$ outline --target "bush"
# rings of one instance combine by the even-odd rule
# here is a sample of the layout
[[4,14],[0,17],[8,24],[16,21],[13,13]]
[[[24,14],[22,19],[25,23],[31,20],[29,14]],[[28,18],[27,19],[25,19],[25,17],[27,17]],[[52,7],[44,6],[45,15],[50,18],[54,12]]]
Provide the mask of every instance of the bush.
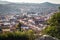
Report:
[[[32,33],[29,33],[29,31],[25,32],[16,31],[16,32],[13,33],[13,32],[4,33],[0,34],[0,40],[31,40],[29,39],[34,40],[32,37],[34,37]],[[29,35],[28,36],[28,34],[29,34]]]
[[55,13],[54,16],[53,14],[49,20],[48,19],[49,26],[47,27],[43,30],[43,34],[47,34],[60,39],[60,12],[57,12],[59,13]]

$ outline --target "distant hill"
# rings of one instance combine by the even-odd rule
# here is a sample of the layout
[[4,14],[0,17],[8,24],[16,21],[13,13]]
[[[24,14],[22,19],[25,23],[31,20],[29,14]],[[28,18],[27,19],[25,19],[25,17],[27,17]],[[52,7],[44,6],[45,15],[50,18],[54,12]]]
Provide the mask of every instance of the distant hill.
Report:
[[50,13],[58,11],[58,6],[59,8],[60,4],[55,4],[47,2],[39,4],[34,3],[36,4],[32,3],[13,3],[4,1],[0,1],[0,14],[18,14],[26,12],[34,12],[39,14],[40,15],[46,15]]
[[3,1],[0,1],[0,4],[8,4],[12,2]]

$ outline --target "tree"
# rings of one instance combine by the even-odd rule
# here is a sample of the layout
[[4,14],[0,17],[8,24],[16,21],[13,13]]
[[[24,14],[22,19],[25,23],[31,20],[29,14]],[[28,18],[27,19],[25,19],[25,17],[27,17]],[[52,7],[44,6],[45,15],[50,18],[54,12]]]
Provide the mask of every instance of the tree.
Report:
[[27,34],[29,38],[29,40],[34,40],[35,38],[33,30],[29,30],[28,29]]
[[47,34],[60,39],[60,12],[56,12],[58,13],[54,13],[54,16],[53,14],[49,20],[48,19],[49,26],[44,29],[43,32],[45,34]]
[[49,18],[48,22],[50,25],[51,26],[60,26],[60,12],[56,12],[58,13],[54,13],[54,15],[52,15],[50,19]]
[[60,7],[58,7],[58,8],[60,12]]
[[21,30],[21,25],[23,24],[19,23],[17,26],[19,30],[20,32]]
[[0,40],[36,40],[34,38],[34,34],[32,30],[27,30],[29,31],[22,31],[24,32],[19,31],[11,32],[0,33]]

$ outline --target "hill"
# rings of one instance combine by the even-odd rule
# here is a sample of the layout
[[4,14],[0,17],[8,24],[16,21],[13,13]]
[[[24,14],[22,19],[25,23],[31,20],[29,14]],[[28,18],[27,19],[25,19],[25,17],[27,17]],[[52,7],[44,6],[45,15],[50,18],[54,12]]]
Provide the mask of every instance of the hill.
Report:
[[26,12],[34,12],[39,14],[40,15],[46,15],[50,13],[58,11],[58,6],[59,8],[60,4],[55,4],[47,2],[38,4],[37,3],[33,4],[35,3],[13,3],[4,1],[0,1],[0,14],[20,14]]

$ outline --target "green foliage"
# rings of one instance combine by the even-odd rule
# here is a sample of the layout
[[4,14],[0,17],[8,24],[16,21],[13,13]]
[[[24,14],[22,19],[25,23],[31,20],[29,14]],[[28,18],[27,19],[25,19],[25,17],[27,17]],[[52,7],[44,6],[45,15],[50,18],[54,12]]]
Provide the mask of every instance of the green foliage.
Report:
[[56,12],[58,13],[54,13],[54,15],[52,15],[50,19],[49,18],[48,22],[50,25],[51,26],[60,26],[60,12]]
[[56,28],[58,27],[52,26],[50,26],[46,28],[43,30],[44,35],[45,34],[46,34],[50,35],[54,37],[56,37],[60,39],[60,29]]
[[19,30],[20,32],[21,30],[21,25],[23,24],[19,23],[17,26],[17,27]]
[[24,32],[19,31],[13,32],[2,33],[2,35],[0,32],[0,40],[31,40],[29,39],[34,40],[33,36],[34,37],[33,33],[34,35],[33,31],[29,31],[31,30]]
[[31,30],[30,29],[27,33],[28,37],[29,35],[29,40],[34,40],[35,36],[33,34],[35,33]]
[[43,34],[47,34],[60,39],[60,12],[56,12],[58,13],[54,13],[54,16],[53,14],[49,20],[48,19],[49,26],[47,27],[43,30]]
[[60,12],[60,7],[58,7],[58,8]]

